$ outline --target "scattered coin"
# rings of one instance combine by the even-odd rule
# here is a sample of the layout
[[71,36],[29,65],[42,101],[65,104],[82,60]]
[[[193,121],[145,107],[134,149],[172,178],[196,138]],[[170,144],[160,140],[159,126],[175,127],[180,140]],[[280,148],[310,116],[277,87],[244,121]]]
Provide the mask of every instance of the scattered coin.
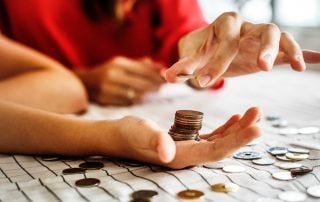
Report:
[[234,153],[234,158],[246,160],[260,159],[262,157],[261,154],[261,153],[254,151],[241,151],[243,152],[239,152],[235,154]]
[[159,192],[152,190],[140,190],[133,192],[131,195],[132,198],[135,199],[145,199],[149,200],[153,197],[159,194],[157,193]]
[[221,169],[224,169],[222,170],[229,173],[233,173],[244,172],[246,170],[245,167],[237,165],[228,165],[226,166],[225,166]]
[[136,167],[140,167],[144,166],[143,162],[138,161],[130,159],[125,159],[121,160],[121,163],[127,166]]
[[284,128],[279,130],[279,134],[284,135],[297,135],[299,132],[298,128],[290,127],[286,127],[288,128]]
[[266,116],[266,120],[271,121],[273,121],[281,119],[281,116],[276,114],[271,114]]
[[302,175],[306,174],[312,171],[314,169],[304,166],[302,166],[298,168],[294,168],[290,169],[290,171],[292,175],[292,176],[296,177],[294,176]]
[[80,164],[79,167],[85,169],[92,170],[96,170],[100,169],[104,167],[104,164],[101,162],[95,162],[91,161],[93,162],[85,162]]
[[296,191],[286,191],[284,192],[280,194],[279,193],[279,198],[284,201],[289,202],[298,202],[303,201],[305,200],[307,196],[304,193]]
[[276,128],[284,128],[288,126],[288,121],[284,120],[280,120],[282,119],[278,120],[272,121],[272,126]]
[[80,174],[81,174],[85,173],[85,169],[81,168],[67,168],[69,169],[65,169],[62,171],[63,175]]
[[286,153],[286,157],[293,160],[298,160],[296,161],[300,160],[303,160],[308,158],[310,156],[307,154],[302,154],[294,153],[288,152],[290,153]]
[[292,161],[290,162],[294,161],[295,161],[295,160],[287,158],[286,155],[277,155],[276,157],[277,159],[283,161],[287,161],[289,162]]
[[131,199],[130,202],[152,202],[148,199],[144,199],[138,198],[140,199]]
[[305,154],[309,154],[309,150],[301,148],[297,148],[291,147],[292,148],[288,148],[288,151],[292,153]]
[[106,157],[97,155],[95,156],[88,156],[86,159],[86,160],[91,162],[94,161],[104,160],[104,158]]
[[203,113],[201,112],[190,110],[178,110],[177,112],[176,110],[174,124],[168,132],[172,138],[176,141],[193,140],[199,140],[199,130],[201,129],[202,125]]
[[274,165],[282,169],[288,170],[296,168],[298,168],[302,167],[302,164],[296,163],[277,163]]
[[272,174],[272,177],[278,180],[287,181],[294,179],[294,178],[291,174],[291,172],[284,171],[286,172],[277,172]]
[[239,188],[240,187],[236,184],[228,182],[229,183],[221,183],[215,184],[211,186],[211,190],[217,192],[226,192],[226,193],[230,192],[234,192],[238,190]]
[[318,198],[320,198],[320,185],[314,185],[316,186],[312,186],[307,189],[307,193],[311,196]]
[[208,163],[202,166],[206,167],[204,168],[215,169],[222,169],[225,165],[225,163],[221,162],[211,162],[213,163]]
[[273,147],[270,147],[266,150],[272,155],[283,155],[287,153],[288,151],[289,150],[285,147],[282,147],[277,146]]
[[303,135],[307,135],[316,134],[320,132],[320,128],[318,127],[313,126],[309,126],[307,127],[303,127],[298,129],[298,133]]
[[56,161],[60,160],[60,157],[59,156],[49,155],[43,155],[45,156],[41,156],[41,159],[44,161]]
[[84,178],[86,179],[81,179],[76,181],[75,184],[78,187],[89,187],[98,186],[100,184],[100,180],[95,178]]
[[189,189],[187,190],[182,191],[177,194],[179,198],[186,199],[198,199],[203,197],[204,195],[204,193],[202,191]]
[[253,163],[259,165],[271,165],[275,163],[275,160],[268,158],[261,158],[263,159],[258,159],[252,160]]

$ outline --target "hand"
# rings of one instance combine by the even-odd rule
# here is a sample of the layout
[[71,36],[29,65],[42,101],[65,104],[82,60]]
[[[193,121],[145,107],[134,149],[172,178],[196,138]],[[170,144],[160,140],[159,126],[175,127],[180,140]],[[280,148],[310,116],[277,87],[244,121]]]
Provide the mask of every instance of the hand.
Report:
[[188,34],[180,40],[179,45],[180,60],[167,70],[166,77],[167,81],[172,82],[177,82],[177,74],[183,73],[188,74],[194,73],[196,78],[196,83],[201,87],[206,87],[212,85],[219,77],[227,77],[253,73],[260,71],[268,71],[276,64],[290,63],[293,70],[302,71],[306,68],[305,62],[310,63],[320,63],[320,52],[306,51],[302,51],[299,45],[289,33],[281,32],[277,26],[273,24],[254,24],[242,21],[236,13],[230,12],[224,14],[219,17],[211,24],[206,27]]
[[94,101],[104,105],[130,105],[139,102],[147,92],[157,91],[164,81],[160,74],[161,65],[148,58],[146,58],[135,60],[123,57],[117,57],[91,70],[77,72],[78,75],[87,87],[90,98]]
[[188,141],[180,141],[174,142],[167,132],[163,132],[155,123],[147,120],[129,116],[122,119],[118,122],[116,136],[114,136],[115,147],[117,151],[112,154],[121,157],[134,159],[146,162],[167,166],[176,169],[178,169],[213,161],[218,161],[230,155],[238,149],[250,142],[254,139],[259,136],[259,129],[253,125],[259,120],[261,114],[258,108],[250,108],[241,119],[240,115],[233,116],[222,126],[210,134],[203,135],[201,136],[202,140],[200,142],[192,140]]

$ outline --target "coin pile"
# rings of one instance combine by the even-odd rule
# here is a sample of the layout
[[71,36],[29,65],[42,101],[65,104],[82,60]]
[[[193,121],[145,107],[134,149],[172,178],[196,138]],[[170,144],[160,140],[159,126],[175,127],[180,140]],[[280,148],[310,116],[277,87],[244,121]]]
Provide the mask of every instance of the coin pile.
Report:
[[177,112],[176,110],[174,124],[168,132],[175,141],[194,140],[199,140],[199,130],[201,129],[202,125],[203,113],[201,112],[190,110],[178,110]]

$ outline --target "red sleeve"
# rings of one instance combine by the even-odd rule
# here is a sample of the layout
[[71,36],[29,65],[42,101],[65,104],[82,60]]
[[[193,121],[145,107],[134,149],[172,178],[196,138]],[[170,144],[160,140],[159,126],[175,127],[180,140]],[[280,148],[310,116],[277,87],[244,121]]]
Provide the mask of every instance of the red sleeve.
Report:
[[203,17],[202,13],[198,4],[197,0],[157,0],[157,9],[159,13],[160,20],[160,24],[156,30],[156,37],[159,42],[160,46],[157,53],[156,58],[161,61],[165,61],[168,66],[172,64],[177,61],[178,57],[177,44],[180,38],[187,33],[204,26],[207,25]]

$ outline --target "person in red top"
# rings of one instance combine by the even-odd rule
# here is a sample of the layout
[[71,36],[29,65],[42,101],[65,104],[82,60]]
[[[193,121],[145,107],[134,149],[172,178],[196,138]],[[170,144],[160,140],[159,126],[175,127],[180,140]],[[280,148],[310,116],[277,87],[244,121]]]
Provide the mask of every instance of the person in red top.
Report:
[[[191,79],[188,83],[197,88],[203,88],[211,86],[222,78],[252,73],[263,70],[270,70],[274,64],[290,63],[294,70],[301,71],[305,69],[305,62],[320,62],[320,53],[308,51],[303,52],[289,33],[281,33],[278,27],[272,24],[254,24],[244,21],[234,12],[225,13],[212,23],[208,25],[204,20],[196,0],[67,0],[26,0],[22,1],[14,0],[0,0],[0,29],[2,33],[20,43],[38,50],[57,60],[75,72],[85,85],[91,99],[101,104],[108,104],[125,105],[137,102],[148,92],[157,90],[164,81],[158,72],[164,67],[171,67],[166,73],[166,79],[170,82],[177,82],[177,74],[195,74],[195,79]],[[222,86],[220,81],[217,86]]]

